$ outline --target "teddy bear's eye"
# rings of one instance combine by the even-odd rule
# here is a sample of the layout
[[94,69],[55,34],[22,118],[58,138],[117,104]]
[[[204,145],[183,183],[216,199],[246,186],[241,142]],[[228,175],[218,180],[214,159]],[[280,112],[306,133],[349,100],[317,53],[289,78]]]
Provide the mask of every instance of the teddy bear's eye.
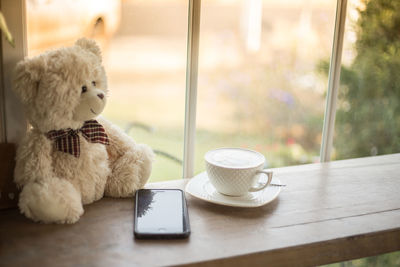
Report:
[[82,93],[88,92],[87,91],[87,86],[82,86]]
[[94,81],[92,81],[92,85],[95,86],[96,86],[96,82]]

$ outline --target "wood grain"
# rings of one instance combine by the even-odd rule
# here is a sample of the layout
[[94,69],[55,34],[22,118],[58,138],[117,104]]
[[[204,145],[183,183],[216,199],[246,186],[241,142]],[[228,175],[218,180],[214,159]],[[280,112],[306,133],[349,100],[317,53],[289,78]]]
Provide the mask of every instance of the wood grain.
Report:
[[[268,205],[257,208],[237,208],[220,206],[202,201],[187,195],[189,214],[192,232],[188,240],[141,240],[135,240],[133,236],[133,199],[115,199],[107,198],[85,207],[85,213],[79,222],[73,225],[47,225],[34,223],[25,218],[15,210],[0,211],[0,266],[69,266],[73,265],[98,266],[198,265],[207,266],[312,266],[400,250],[400,154],[382,156],[274,169],[274,173],[286,186],[276,200]],[[187,179],[146,185],[150,188],[184,188]]]

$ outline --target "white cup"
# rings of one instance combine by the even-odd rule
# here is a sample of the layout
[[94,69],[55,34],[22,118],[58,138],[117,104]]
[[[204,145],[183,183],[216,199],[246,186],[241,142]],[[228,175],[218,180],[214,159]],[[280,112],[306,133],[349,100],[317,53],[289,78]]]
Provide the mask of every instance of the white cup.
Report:
[[[263,169],[265,162],[265,157],[258,152],[246,149],[238,148],[221,148],[209,151],[205,154],[206,170],[209,179],[211,183],[216,189],[220,193],[231,196],[241,196],[250,192],[254,192],[262,190],[270,184],[272,179],[272,171],[267,171]],[[260,183],[259,180],[262,175],[267,175],[268,179],[267,182]]]

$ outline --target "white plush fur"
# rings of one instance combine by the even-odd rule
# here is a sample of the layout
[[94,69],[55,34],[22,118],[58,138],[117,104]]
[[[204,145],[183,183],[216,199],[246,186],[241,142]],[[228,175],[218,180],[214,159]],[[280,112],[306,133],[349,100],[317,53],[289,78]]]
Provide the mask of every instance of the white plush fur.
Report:
[[[48,223],[75,223],[83,213],[83,204],[88,204],[100,199],[105,195],[115,197],[129,197],[145,184],[150,175],[153,157],[153,152],[148,146],[136,143],[120,129],[97,115],[103,110],[106,102],[107,86],[105,71],[101,64],[101,54],[99,48],[93,40],[79,39],[74,46],[50,51],[36,57],[21,61],[16,69],[15,92],[24,106],[28,120],[32,127],[18,146],[16,159],[15,182],[22,190],[19,200],[19,207],[22,213],[33,220]],[[85,121],[95,118],[103,125],[110,140],[110,145],[90,143],[80,133],[80,157],[77,158],[70,154],[58,151],[54,147],[54,143],[44,135],[49,131],[69,128],[76,129],[81,128]],[[87,86],[87,91],[83,93],[82,86]]]

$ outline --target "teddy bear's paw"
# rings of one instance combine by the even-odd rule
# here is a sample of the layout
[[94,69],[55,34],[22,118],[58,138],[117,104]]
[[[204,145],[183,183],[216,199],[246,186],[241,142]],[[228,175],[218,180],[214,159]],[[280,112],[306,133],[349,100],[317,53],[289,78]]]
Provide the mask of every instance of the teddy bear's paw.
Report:
[[46,181],[28,183],[23,189],[20,195],[19,202],[19,207],[22,213],[33,220],[48,223],[73,223],[79,220],[80,216],[83,214],[83,210],[80,193],[76,190],[70,182],[57,178],[53,178]]
[[130,151],[124,154],[125,155],[117,160],[112,167],[112,173],[107,182],[105,189],[105,195],[113,197],[128,197],[133,196],[137,189],[142,188],[149,178],[151,172],[152,162],[154,158],[154,155],[151,149],[146,145],[136,145],[134,151]]

